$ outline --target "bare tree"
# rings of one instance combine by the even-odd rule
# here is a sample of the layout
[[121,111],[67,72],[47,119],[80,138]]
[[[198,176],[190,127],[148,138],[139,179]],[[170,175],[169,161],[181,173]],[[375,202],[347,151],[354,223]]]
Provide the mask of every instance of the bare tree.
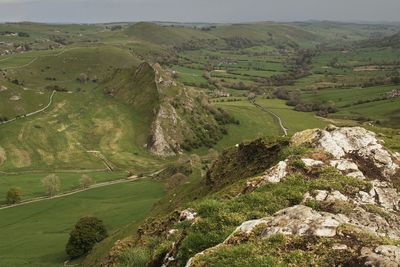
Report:
[[50,174],[42,179],[42,183],[44,186],[49,196],[51,197],[55,195],[60,191],[60,187],[61,183],[59,178],[58,176],[54,174]]
[[94,183],[92,178],[89,176],[85,174],[84,174],[82,175],[81,176],[81,177],[79,181],[82,188],[84,189],[89,187]]

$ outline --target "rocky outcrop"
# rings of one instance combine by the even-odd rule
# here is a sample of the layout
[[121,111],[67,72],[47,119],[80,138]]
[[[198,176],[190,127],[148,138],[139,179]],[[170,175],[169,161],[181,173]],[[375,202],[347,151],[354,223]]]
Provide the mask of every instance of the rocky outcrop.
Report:
[[[264,229],[261,230],[261,235],[266,237],[277,234],[290,235],[310,235],[324,237],[331,237],[336,235],[336,230],[340,225],[348,222],[349,220],[346,216],[340,215],[336,215],[324,212],[318,212],[308,207],[301,205],[297,205],[277,212],[271,219],[267,218],[263,219]],[[242,226],[235,231],[242,231]],[[246,232],[250,232],[249,228]]]
[[288,174],[287,169],[288,168],[287,161],[281,161],[275,166],[265,172],[263,176],[257,177],[247,182],[246,187],[243,191],[247,193],[255,190],[256,189],[261,187],[268,183],[278,183]]
[[[332,155],[336,161],[333,161],[332,164],[336,164],[346,171],[351,170],[358,172],[358,167],[364,169],[366,173],[363,175],[372,176],[377,174],[385,178],[389,178],[395,175],[398,171],[399,167],[395,159],[395,155],[386,150],[383,146],[381,141],[377,140],[375,133],[360,127],[347,127],[339,128],[334,126],[330,126],[325,129],[316,129],[308,130],[295,134],[292,138],[292,144],[296,146],[301,145],[307,145],[313,148],[320,149]],[[369,177],[373,179],[378,177]],[[357,165],[356,167],[351,161]]]
[[176,131],[178,126],[178,120],[180,119],[177,114],[175,109],[170,105],[166,104],[166,105],[161,106],[153,123],[152,127],[152,131],[151,138],[149,144],[149,148],[152,153],[156,155],[164,157],[173,156],[181,152],[180,146],[177,140],[174,139],[172,134],[166,134],[164,124],[165,122],[172,123],[171,127],[168,131]]
[[[399,207],[400,195],[393,183],[393,179],[397,179],[399,172],[399,156],[385,149],[374,133],[358,127],[350,128],[339,128],[331,126],[323,130],[319,129],[309,130],[295,134],[290,142],[294,146],[308,146],[319,153],[312,153],[301,159],[305,168],[302,172],[313,174],[312,169],[334,168],[345,176],[353,177],[371,185],[366,189],[361,188],[348,194],[335,190],[313,190],[304,194],[303,205],[296,205],[282,210],[271,216],[244,222],[222,243],[199,253],[189,260],[186,266],[191,267],[198,266],[199,259],[213,253],[221,248],[243,242],[251,238],[266,238],[279,234],[287,236],[311,236],[319,238],[331,238],[336,239],[351,238],[338,230],[342,227],[351,227],[355,231],[368,236],[383,237],[393,240],[400,240],[400,211]],[[338,243],[334,246],[334,250],[350,251],[357,251],[356,260],[368,266],[400,266],[400,247],[391,245],[383,245],[374,247],[356,240],[346,242],[361,249],[352,248],[345,244]],[[268,170],[262,175],[248,180],[242,194],[247,194],[268,184],[279,183],[284,180],[292,173],[292,161],[290,158],[280,162]],[[326,153],[330,156],[318,157],[312,156]],[[311,206],[319,208],[314,210],[308,203],[317,203]],[[324,207],[329,210],[325,212]]]
[[[187,209],[177,213],[177,223],[188,222],[181,225],[167,224],[161,234],[170,246],[167,254],[163,255],[165,266],[181,266],[186,262],[186,267],[211,266],[215,260],[218,266],[228,266],[231,259],[235,266],[248,266],[253,262],[253,258],[242,260],[243,255],[254,257],[254,261],[273,260],[276,265],[306,266],[399,266],[400,240],[400,189],[396,185],[399,173],[399,154],[388,151],[373,133],[361,128],[339,128],[331,126],[323,130],[319,129],[309,130],[296,134],[291,141],[291,146],[303,146],[285,159],[281,161],[281,145],[287,148],[288,144],[272,145],[259,140],[248,144],[242,144],[225,152],[216,160],[205,178],[206,185],[211,191],[205,198],[206,202],[192,202],[198,213],[193,209]],[[211,241],[201,239],[199,234],[206,235],[210,233]],[[199,252],[188,260],[194,251]],[[251,177],[242,181],[242,177]],[[259,261],[255,266],[263,265]],[[245,251],[242,255],[240,249]]]
[[381,245],[383,246],[379,246],[374,249],[368,248],[366,247],[361,250],[361,257],[365,259],[365,266],[379,266],[392,267],[396,267],[400,266],[400,247],[395,246],[391,245]]
[[[222,243],[197,254],[188,261],[186,267],[199,266],[196,264],[197,259],[207,255],[213,253],[222,247],[237,244],[238,240],[247,240],[248,237],[256,235],[259,238],[267,238],[279,234],[289,236],[312,236],[322,238],[333,238],[335,237],[342,238],[343,234],[338,230],[342,226],[351,226],[354,232],[362,232],[371,235],[375,234],[371,229],[342,214],[334,214],[326,212],[318,212],[309,207],[301,205],[297,205],[280,211],[275,214],[271,217],[266,217],[262,219],[247,221],[243,223]],[[359,256],[361,260],[364,259],[367,266],[399,266],[390,264],[399,263],[400,247],[386,245],[372,249],[369,247],[363,247]],[[344,244],[337,244],[331,249],[338,250],[345,250],[350,249]]]

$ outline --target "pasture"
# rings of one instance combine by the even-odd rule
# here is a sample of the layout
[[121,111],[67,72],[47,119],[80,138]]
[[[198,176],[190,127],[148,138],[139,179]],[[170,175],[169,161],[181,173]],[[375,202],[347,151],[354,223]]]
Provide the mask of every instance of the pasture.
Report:
[[1,238],[0,247],[0,266],[9,266],[18,267],[22,266],[43,267],[50,267],[59,266],[68,259],[65,253],[65,247],[71,230],[78,219],[84,216],[95,216],[103,220],[111,235],[115,230],[128,224],[143,219],[150,210],[153,204],[163,196],[162,184],[148,180],[143,180],[124,184],[120,184],[94,189],[74,195],[58,199],[48,200],[27,205],[4,210],[0,210],[0,234]]

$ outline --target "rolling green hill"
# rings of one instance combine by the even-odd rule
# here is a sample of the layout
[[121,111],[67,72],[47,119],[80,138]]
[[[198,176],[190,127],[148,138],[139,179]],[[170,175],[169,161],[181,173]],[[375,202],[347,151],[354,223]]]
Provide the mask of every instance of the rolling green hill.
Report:
[[175,46],[179,47],[189,43],[193,43],[201,46],[201,42],[217,43],[218,38],[214,36],[203,31],[198,30],[191,27],[181,26],[163,26],[152,23],[142,22],[141,23],[137,23],[127,28],[125,32],[128,36],[140,40],[155,44],[162,45]]

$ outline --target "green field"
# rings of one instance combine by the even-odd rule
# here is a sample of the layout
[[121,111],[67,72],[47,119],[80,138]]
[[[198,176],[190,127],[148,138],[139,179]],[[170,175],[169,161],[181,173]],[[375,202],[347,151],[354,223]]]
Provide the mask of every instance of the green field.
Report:
[[381,86],[362,88],[355,88],[333,89],[325,89],[314,92],[307,92],[303,94],[301,98],[306,102],[324,102],[331,101],[335,102],[337,107],[345,107],[349,105],[356,105],[360,101],[373,100],[377,98],[383,97],[386,93],[398,88],[400,86],[390,85],[388,86]]
[[285,101],[273,99],[267,99],[257,98],[256,103],[264,107],[278,115],[281,119],[284,127],[288,129],[288,134],[291,135],[295,133],[306,129],[313,128],[321,128],[326,127],[327,123],[319,118],[318,118],[312,113],[297,112],[290,107],[285,104]]
[[146,180],[94,189],[71,196],[58,199],[44,201],[4,210],[0,210],[0,233],[1,237],[0,248],[0,266],[16,266],[49,267],[59,266],[68,259],[64,251],[68,238],[68,234],[72,229],[76,221],[83,216],[96,216],[102,219],[110,233],[127,224],[144,218],[156,201],[163,196],[161,185],[155,182]]
[[338,108],[338,113],[336,113],[329,116],[333,118],[356,119],[378,121],[379,124],[388,127],[398,128],[400,124],[399,117],[400,105],[399,107],[400,99],[385,99],[384,97],[386,93],[399,88],[400,86],[390,85],[388,86],[381,86],[362,88],[334,89],[325,89],[314,92],[307,92],[302,95],[302,100],[308,103],[324,103],[332,100]]
[[216,149],[221,150],[229,146],[233,146],[243,141],[247,140],[247,141],[262,137],[279,135],[279,129],[273,118],[269,114],[262,112],[245,99],[241,101],[233,102],[223,102],[217,103],[217,106],[221,107],[240,121],[240,125],[233,125],[228,127],[228,135],[221,140],[215,147]]
[[[10,187],[17,187],[21,189],[22,193],[22,200],[27,200],[36,197],[45,196],[46,194],[45,188],[42,184],[41,180],[50,173],[34,173],[21,173],[12,175],[0,174],[0,195],[5,199],[6,193]],[[85,174],[91,177],[94,183],[98,183],[110,181],[117,179],[123,179],[127,177],[127,173],[122,171],[114,172],[98,171],[100,172],[85,172],[81,173],[77,172],[65,172],[55,173],[60,179],[61,186],[59,191],[62,192],[70,191],[74,189],[80,188],[79,180],[82,174]],[[2,203],[4,199],[0,199],[0,203]]]

